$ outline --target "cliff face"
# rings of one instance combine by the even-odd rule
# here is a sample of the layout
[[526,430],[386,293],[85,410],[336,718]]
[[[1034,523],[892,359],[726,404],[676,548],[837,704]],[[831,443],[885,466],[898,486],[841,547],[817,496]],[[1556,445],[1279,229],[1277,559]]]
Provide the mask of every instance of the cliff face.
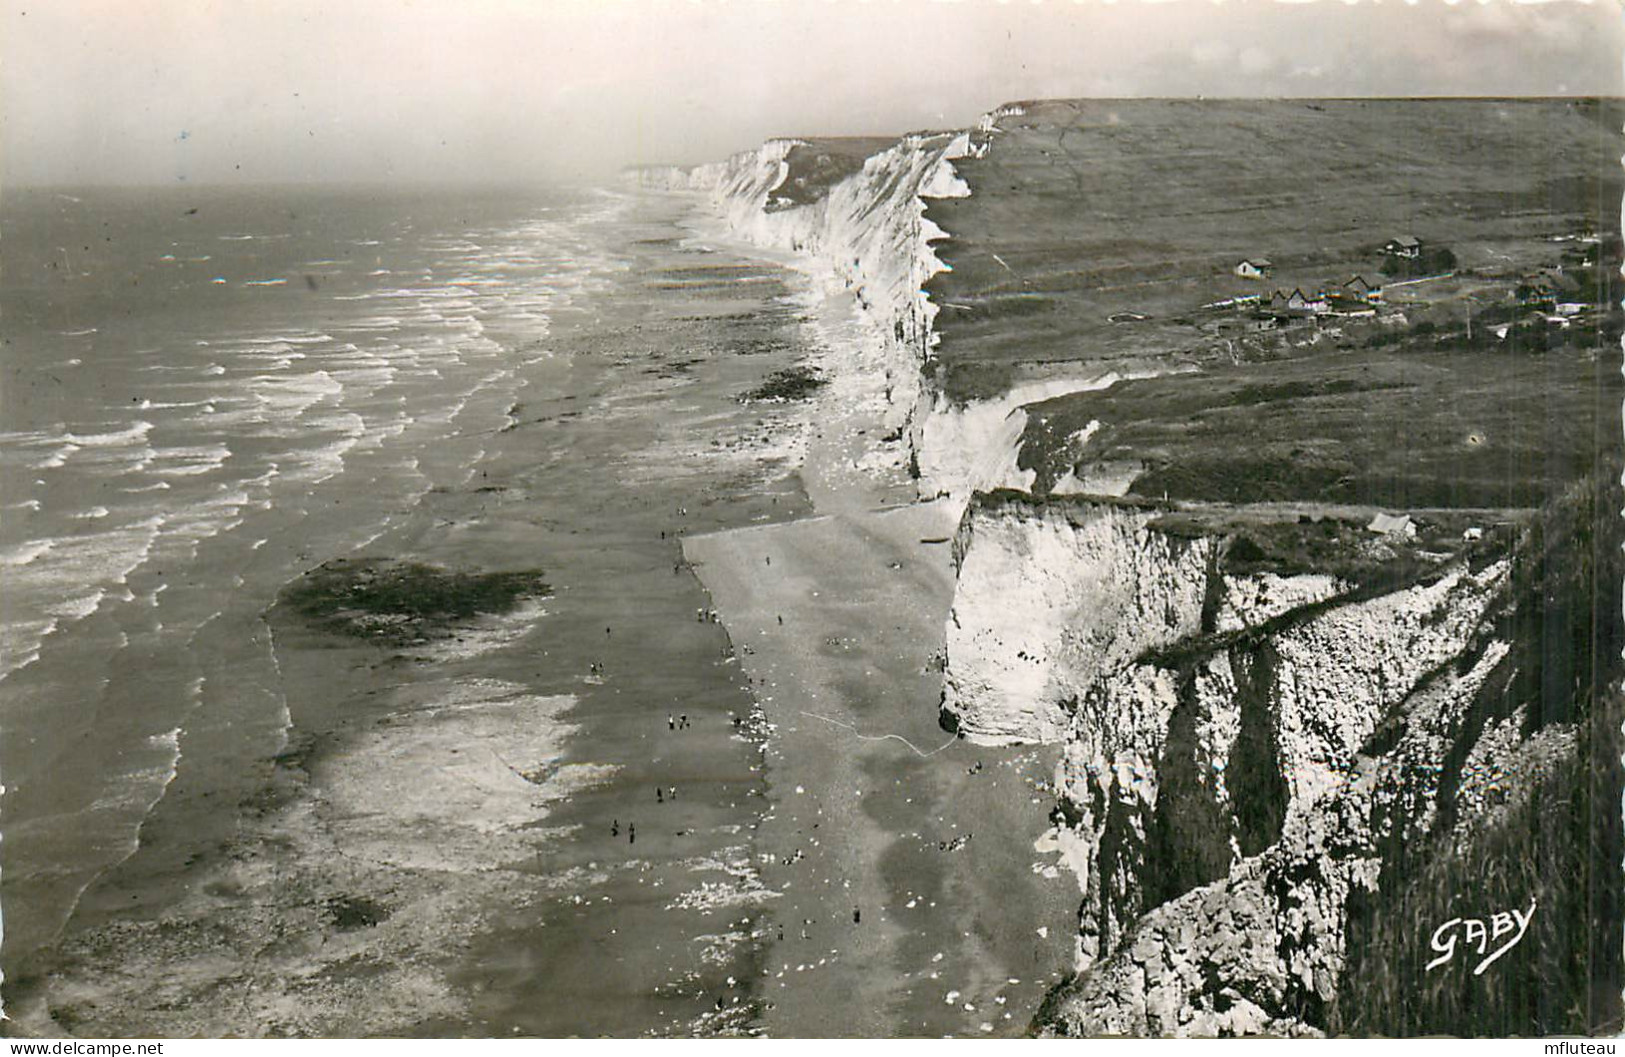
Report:
[[975,132],[906,135],[891,146],[843,165],[830,162],[841,157],[838,144],[778,139],[719,164],[666,174],[652,173],[639,178],[642,184],[702,191],[709,196],[731,237],[810,261],[827,287],[851,290],[865,331],[861,349],[844,350],[864,361],[846,366],[880,372],[887,427],[906,431],[918,453],[921,429],[915,421],[916,409],[931,407],[924,390],[922,370],[934,341],[932,326],[938,309],[923,292],[924,282],[943,268],[931,246],[945,235],[925,214],[927,200],[968,195],[970,191],[954,172],[953,161],[986,147]]
[[[1617,816],[1614,779],[1549,809],[1571,820],[1549,840],[1526,833],[1573,776],[1616,770],[1599,717],[1617,713],[1618,556],[1572,523],[1560,534],[1594,565],[1560,584],[1539,570],[1563,565],[1514,532],[1463,545],[1464,526],[1530,527],[1575,480],[1603,481],[1595,437],[1618,435],[1617,375],[1588,353],[1571,361],[1432,346],[1423,357],[1385,334],[1326,356],[1299,348],[1251,364],[1233,348],[1210,357],[1190,321],[1193,306],[1235,294],[1235,257],[1273,244],[1319,247],[1293,266],[1321,276],[1370,269],[1368,230],[1431,215],[1466,257],[1528,235],[1462,210],[1464,187],[1503,196],[1498,168],[1447,145],[1492,118],[1512,145],[1554,158],[1584,157],[1599,141],[1594,108],[1567,104],[1094,101],[1007,106],[967,132],[910,136],[876,151],[836,141],[781,140],[716,165],[647,181],[707,193],[735,237],[813,261],[834,288],[853,291],[866,336],[845,369],[881,378],[889,427],[907,436],[920,495],[967,502],[954,547],[959,579],[947,634],[941,722],[973,741],[1059,744],[1053,841],[1082,891],[1072,980],[1053,994],[1036,1027],[1061,1034],[1182,1034],[1472,1031],[1490,998],[1479,984],[1423,970],[1428,935],[1456,913],[1462,877],[1419,861],[1555,863],[1578,841],[1585,862],[1618,862],[1584,842],[1622,838],[1579,817],[1596,802]],[[1547,887],[1512,869],[1496,874],[1500,905],[1471,908],[1487,916],[1542,892],[1542,954],[1508,956],[1502,978],[1541,981],[1566,957],[1563,1008],[1507,1014],[1504,1033],[1588,1030],[1612,1015],[1573,996],[1620,972],[1618,950],[1595,955],[1571,936],[1618,924],[1619,902]],[[1428,511],[1429,539],[1395,549],[1365,530],[1373,509]],[[1604,230],[1604,220],[1561,210],[1528,230]],[[1261,562],[1253,538],[1284,540],[1300,522],[1294,504],[1318,511],[1299,538]],[[1265,198],[1252,165],[1312,174]],[[1406,171],[1442,174],[1392,193],[1393,149],[1407,157]],[[1398,979],[1425,1004],[1374,993]],[[1554,211],[1543,182],[1517,194]]]
[[778,139],[719,163],[687,169],[642,169],[631,174],[634,184],[651,189],[701,192],[709,197],[729,236],[812,263],[829,288],[851,290],[864,325],[862,348],[842,350],[853,362],[836,365],[836,371],[879,373],[887,427],[907,435],[912,469],[922,498],[950,495],[963,502],[977,489],[1031,486],[1033,474],[1017,465],[1027,422],[1024,405],[1066,394],[1109,386],[1123,377],[1116,371],[1083,372],[1013,384],[979,399],[951,400],[934,384],[933,351],[939,340],[935,324],[943,308],[925,290],[930,279],[946,270],[934,247],[951,236],[928,216],[930,202],[971,196],[973,190],[958,174],[955,161],[986,156],[993,149],[1000,122],[1023,114],[1023,107],[1012,104],[989,113],[974,128],[955,132],[911,134],[859,158],[855,152],[874,146],[862,141]]
[[1199,1035],[1325,1031],[1346,966],[1349,918],[1375,892],[1387,849],[1429,838],[1448,815],[1448,832],[1468,835],[1551,763],[1572,754],[1577,727],[1564,722],[1533,729],[1525,713],[1504,712],[1485,681],[1507,667],[1510,645],[1495,623],[1511,604],[1512,560],[1502,549],[1458,557],[1389,585],[1344,583],[1328,575],[1227,572],[1228,533],[1168,533],[1161,504],[1095,498],[1039,500],[1011,492],[979,497],[966,512],[956,542],[959,586],[949,624],[943,722],[973,740],[1060,742],[1064,750],[1056,773],[1055,844],[1082,893],[1073,981],[1052,998],[1039,1027],[1064,1034]]
[[1157,503],[1096,497],[1043,502],[1013,491],[978,497],[963,518],[956,542],[958,589],[947,632],[948,659],[943,700],[944,720],[967,737],[985,742],[1055,741],[1068,736],[1081,702],[1086,702],[1103,673],[1122,670],[1141,654],[1203,633],[1234,631],[1261,624],[1289,610],[1333,595],[1340,587],[1331,576],[1221,575],[1217,567],[1221,537],[1174,535],[1154,527],[1167,511]]

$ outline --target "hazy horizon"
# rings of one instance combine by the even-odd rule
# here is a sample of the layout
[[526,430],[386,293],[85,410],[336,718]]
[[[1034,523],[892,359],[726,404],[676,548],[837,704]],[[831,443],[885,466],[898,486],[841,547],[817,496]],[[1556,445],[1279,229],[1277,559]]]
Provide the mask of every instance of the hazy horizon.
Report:
[[963,127],[1002,102],[1042,98],[1319,98],[1576,97],[1621,95],[1625,29],[1617,2],[1361,3],[1163,2],[1001,4],[988,0],[883,0],[841,3],[478,0],[463,4],[368,0],[339,5],[310,0],[222,8],[206,0],[157,0],[136,11],[107,0],[65,0],[45,10],[26,5],[8,12],[0,55],[2,183],[7,187],[318,184],[503,186],[598,179],[628,166],[717,160],[773,137],[890,135]]

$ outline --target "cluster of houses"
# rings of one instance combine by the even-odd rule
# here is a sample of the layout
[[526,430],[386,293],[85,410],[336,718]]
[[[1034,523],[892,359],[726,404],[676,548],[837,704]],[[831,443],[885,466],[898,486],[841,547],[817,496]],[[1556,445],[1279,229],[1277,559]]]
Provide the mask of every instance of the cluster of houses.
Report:
[[[1202,326],[1206,332],[1222,336],[1243,334],[1312,323],[1326,316],[1336,320],[1377,316],[1383,301],[1383,285],[1356,274],[1337,287],[1310,292],[1301,287],[1233,296],[1203,305],[1204,309],[1228,314]],[[1556,265],[1525,276],[1515,288],[1517,303],[1553,326],[1567,328],[1572,322],[1583,322],[1589,307],[1587,286],[1575,272]],[[1417,270],[1414,262],[1437,263],[1448,269],[1453,259],[1448,249],[1429,245],[1414,235],[1397,235],[1381,245],[1382,253],[1389,261],[1413,262],[1409,269],[1384,267],[1384,271],[1406,276]],[[1265,257],[1250,257],[1236,262],[1231,271],[1236,278],[1262,283],[1274,276],[1275,264]],[[1433,277],[1395,280],[1394,287],[1407,286]],[[1505,337],[1511,323],[1491,326],[1497,337]],[[1509,318],[1503,313],[1496,322]],[[1469,338],[1473,329],[1468,319]]]
[[[1360,275],[1355,275],[1335,289],[1306,292],[1301,286],[1287,290],[1278,288],[1269,293],[1241,295],[1206,304],[1203,308],[1213,310],[1229,310],[1248,314],[1246,318],[1227,320],[1217,326],[1218,330],[1268,330],[1283,324],[1329,315],[1344,317],[1374,317],[1382,297],[1382,287]],[[1255,258],[1244,261],[1236,266],[1235,272],[1239,277],[1257,270],[1259,278],[1268,278],[1271,266],[1269,261]]]

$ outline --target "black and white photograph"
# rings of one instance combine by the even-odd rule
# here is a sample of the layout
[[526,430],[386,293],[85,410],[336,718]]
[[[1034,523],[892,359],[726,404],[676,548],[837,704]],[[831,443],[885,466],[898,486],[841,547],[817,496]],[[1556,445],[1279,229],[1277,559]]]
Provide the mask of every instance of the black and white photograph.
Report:
[[0,1046],[79,1040],[1184,1038],[1611,1040],[1625,1033],[1624,496],[1625,10],[1617,0],[1170,0],[11,0],[0,38]]

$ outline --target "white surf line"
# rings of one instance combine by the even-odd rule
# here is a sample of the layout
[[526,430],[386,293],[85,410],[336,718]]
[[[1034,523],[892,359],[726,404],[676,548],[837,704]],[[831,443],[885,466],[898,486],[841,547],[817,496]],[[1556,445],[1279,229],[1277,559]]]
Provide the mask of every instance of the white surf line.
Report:
[[946,749],[958,740],[957,736],[952,737],[941,746],[928,752],[920,749],[901,735],[893,733],[877,736],[864,735],[850,724],[830,717],[799,710],[802,715],[821,720],[848,729],[859,739],[869,741],[878,741],[892,739],[900,741],[921,757],[928,758]]

